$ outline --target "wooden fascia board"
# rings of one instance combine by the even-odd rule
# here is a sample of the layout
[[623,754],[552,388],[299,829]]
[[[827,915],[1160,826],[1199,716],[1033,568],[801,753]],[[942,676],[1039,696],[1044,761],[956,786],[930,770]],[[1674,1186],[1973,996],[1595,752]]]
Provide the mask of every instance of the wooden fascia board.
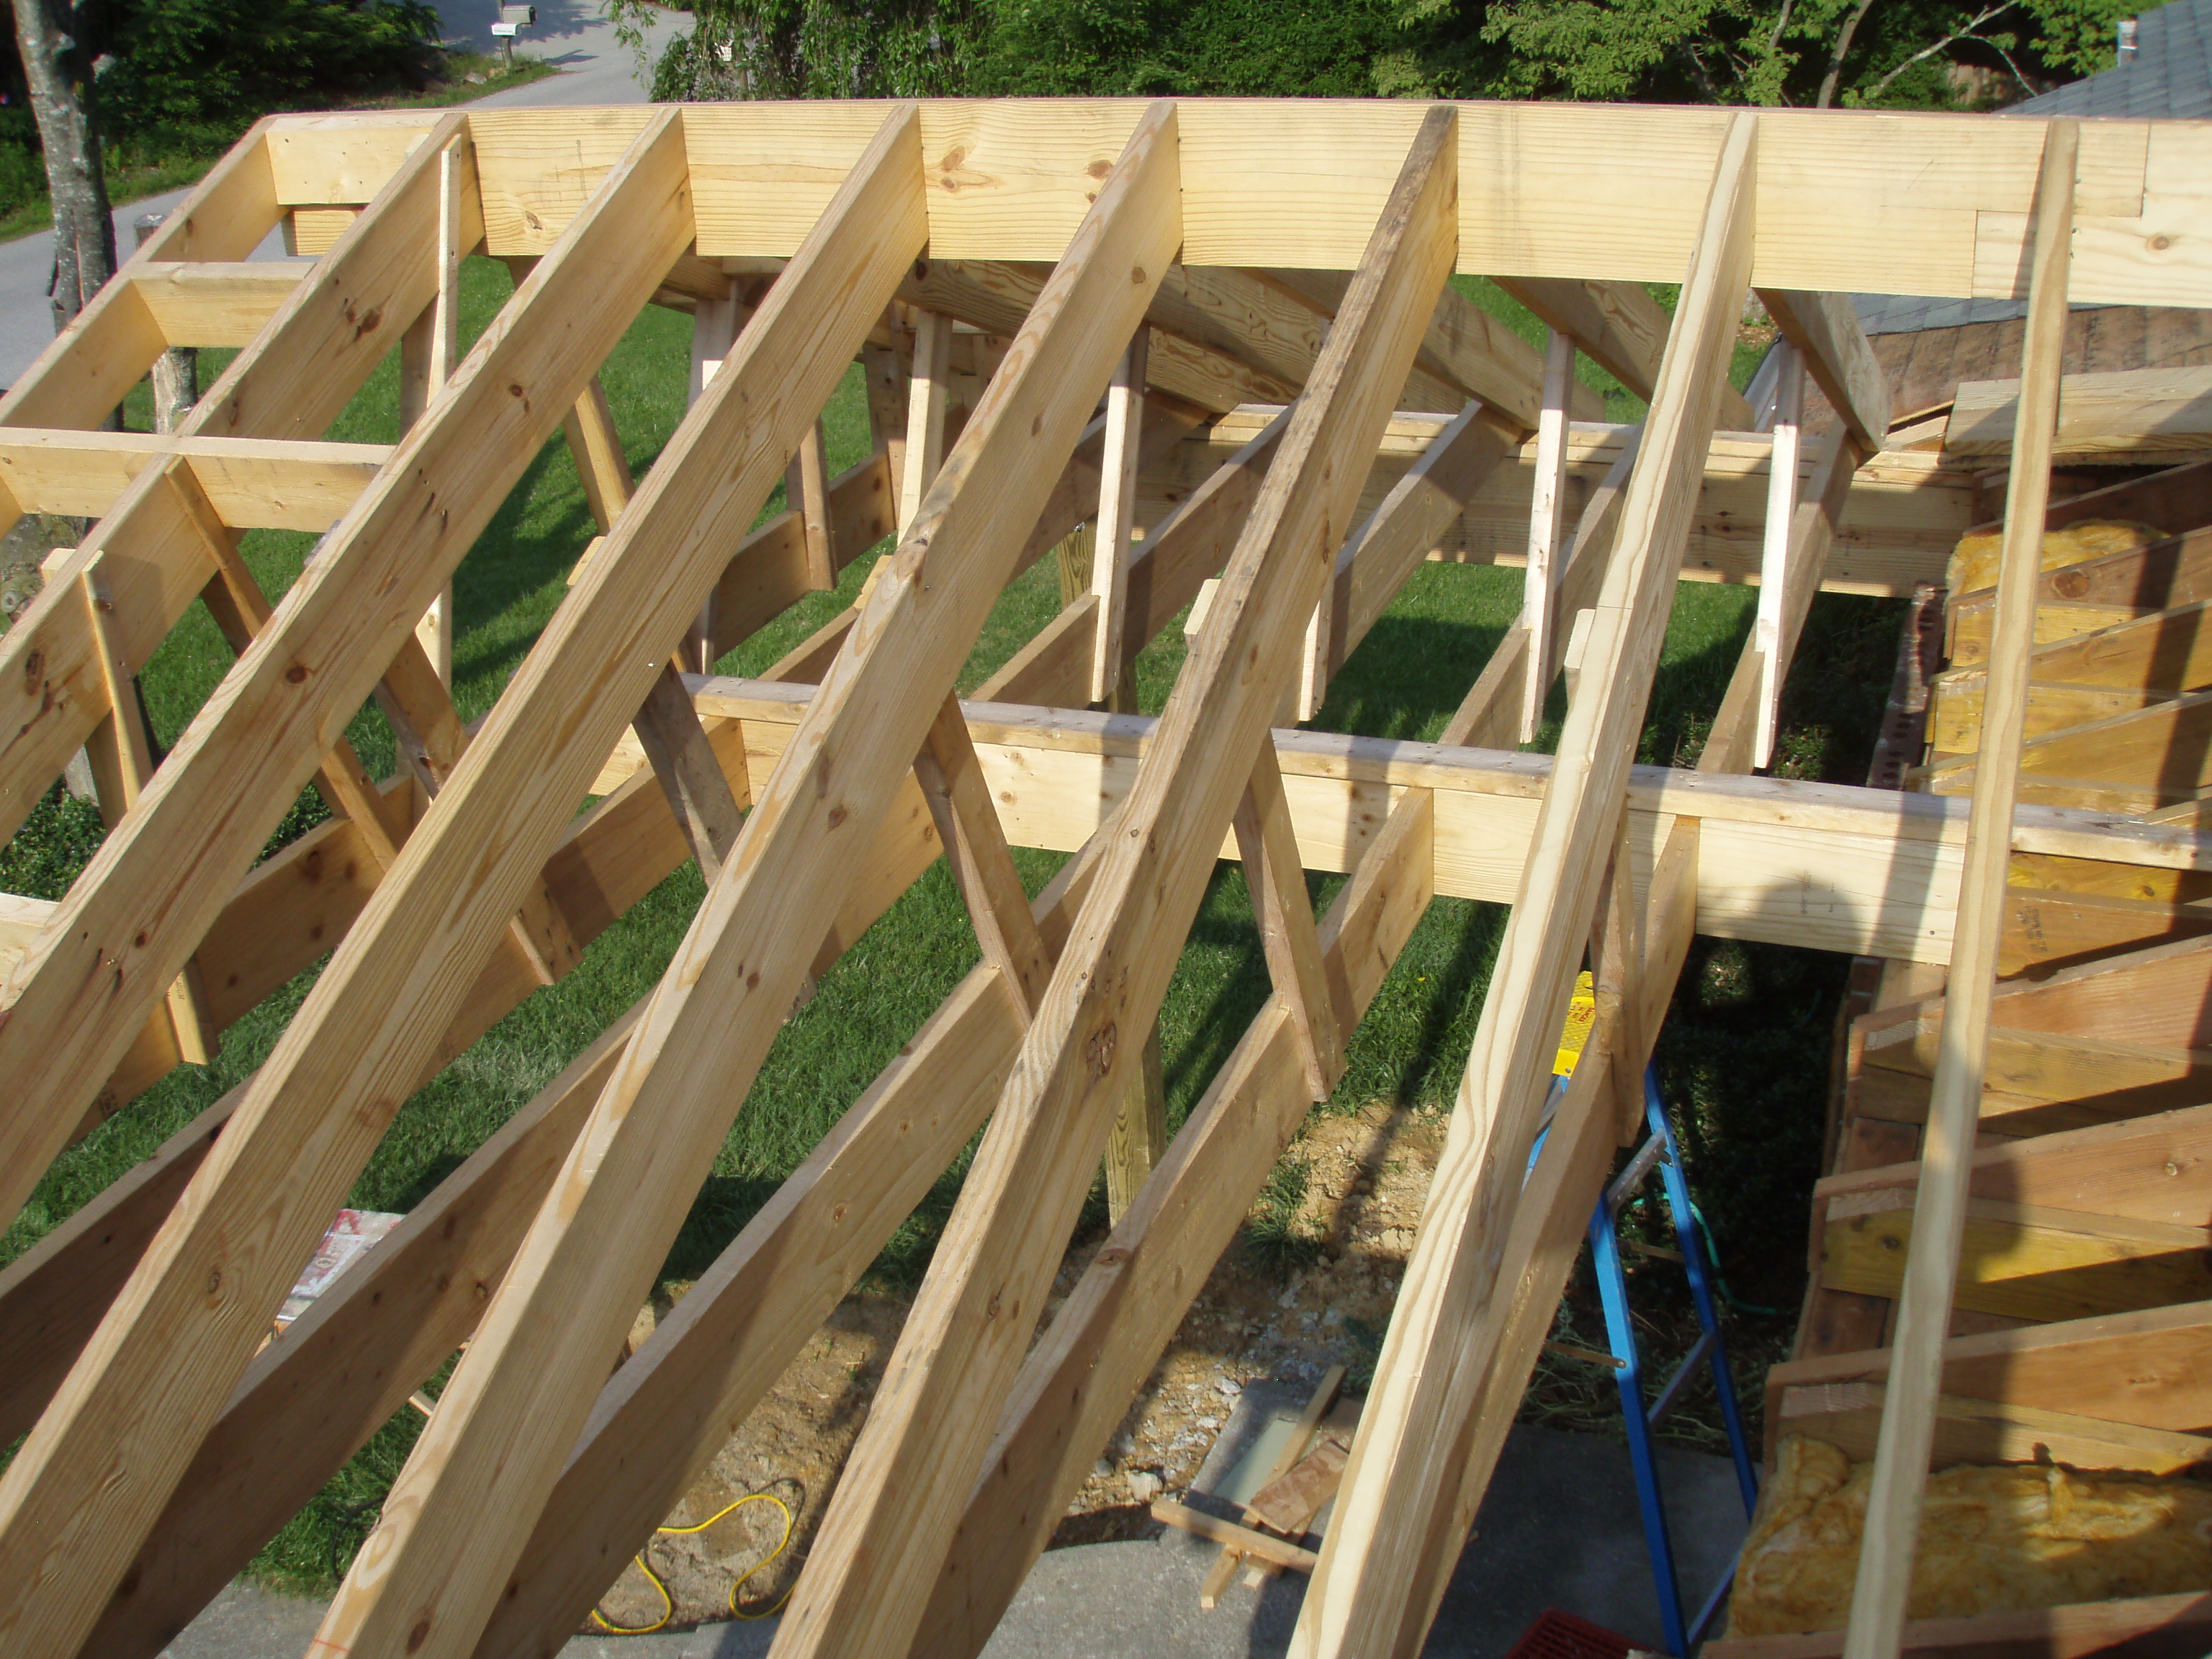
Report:
[[[2039,122],[1936,114],[1901,122],[1886,112],[1765,110],[1753,278],[1763,289],[2016,298],[2039,149]],[[1727,112],[1698,107],[1474,102],[1462,105],[1462,268],[1475,275],[1597,282],[1678,282],[1690,251]],[[1412,130],[1404,100],[1186,99],[1177,106],[1194,154],[1185,259],[1195,264],[1345,270],[1354,265]],[[930,243],[936,258],[1055,260],[1142,107],[1137,100],[934,100],[923,105],[925,159],[933,180]],[[2202,234],[2205,139],[2192,122],[2094,122],[2086,131],[2075,299],[2113,304],[2196,306],[2209,297],[2190,249]],[[866,138],[869,105],[815,101],[685,106],[685,124],[699,162],[701,253],[707,258],[788,256]],[[644,118],[635,108],[477,111],[471,122],[491,151],[490,252],[541,252]],[[344,185],[286,163],[286,194],[325,202],[369,182],[349,155],[356,182]],[[1916,180],[1909,211],[1850,179],[1900,177]]]

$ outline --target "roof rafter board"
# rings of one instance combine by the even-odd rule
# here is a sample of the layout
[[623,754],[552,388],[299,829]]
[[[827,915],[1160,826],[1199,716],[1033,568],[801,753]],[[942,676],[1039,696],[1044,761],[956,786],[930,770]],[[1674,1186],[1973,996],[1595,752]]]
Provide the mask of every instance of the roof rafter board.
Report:
[[[1858,471],[1821,580],[1824,590],[1903,596],[1922,580],[1941,581],[1952,548],[1978,516],[1975,475],[1927,453],[1886,452]],[[1759,570],[1771,441],[1765,434],[1724,433],[1716,436],[1681,572],[1685,579],[1756,583]],[[1524,564],[1535,457],[1532,442],[1485,478],[1467,510],[1438,540],[1443,557],[1468,562]],[[1263,428],[1275,411],[1264,405],[1237,409],[1194,432],[1140,483],[1139,522],[1154,526]],[[1447,422],[1442,418],[1401,412],[1391,422],[1362,495],[1360,513],[1370,513]],[[1577,515],[1605,476],[1632,428],[1577,422],[1569,440],[1567,512]],[[1809,489],[1813,463],[1808,457],[1800,469]]]
[[[10,833],[106,712],[88,612],[64,591],[92,548],[117,553],[105,568],[116,607],[112,622],[132,672],[145,663],[215,572],[204,541],[174,494],[151,475],[131,481],[57,582],[50,582],[0,641],[0,830]],[[195,406],[181,430],[186,439],[212,429],[261,440],[318,437],[389,351],[382,316],[413,316],[434,294],[435,167],[419,165],[393,177],[390,188],[311,282],[296,287],[257,343],[240,353]],[[101,380],[102,365],[77,363],[71,329],[0,404],[0,416],[75,412],[96,425],[101,398],[72,398],[72,373]],[[259,223],[252,204],[264,201],[246,155],[234,151],[195,194],[216,197],[222,216]],[[111,309],[112,283],[79,318],[82,324]],[[447,131],[462,131],[459,117],[447,117]]]
[[[2043,123],[2028,119],[1867,112],[1762,110],[1753,280],[1762,288],[2017,298]],[[1471,103],[1461,105],[1461,270],[1508,276],[1678,282],[1687,260],[1727,111],[1644,106]],[[1351,269],[1381,207],[1423,104],[1409,100],[1180,100],[1188,160],[1184,258],[1196,264]],[[922,106],[933,254],[940,258],[1054,260],[1064,249],[1100,176],[1134,127],[1142,100],[944,100]],[[2191,122],[2084,121],[2073,299],[2106,304],[2212,304],[2212,258],[2201,228],[2212,206],[2212,133]],[[820,102],[684,105],[703,256],[788,255],[870,136],[871,104]],[[646,106],[471,112],[485,174],[489,252],[543,252],[646,118]],[[384,155],[404,149],[422,118],[409,113],[319,128],[305,119],[271,130],[282,199],[300,204],[365,201],[380,151],[368,130],[383,119],[411,135],[382,138]]]

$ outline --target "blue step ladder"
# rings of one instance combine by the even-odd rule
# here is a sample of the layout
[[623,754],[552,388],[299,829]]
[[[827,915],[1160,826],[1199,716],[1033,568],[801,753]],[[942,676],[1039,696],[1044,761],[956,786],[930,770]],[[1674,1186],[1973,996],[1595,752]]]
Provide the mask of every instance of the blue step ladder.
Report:
[[[1757,1500],[1757,1474],[1742,1425],[1714,1303],[1713,1291],[1676,1142],[1653,1070],[1646,1068],[1644,1095],[1649,1134],[1630,1162],[1597,1200],[1589,1233],[1668,1652],[1686,1659],[1710,1625],[1733,1584],[1733,1565],[1707,1597],[1692,1623],[1686,1624],[1656,1457],[1653,1431],[1677,1405],[1701,1365],[1709,1365],[1748,1520]],[[1701,1330],[1700,1339],[1663,1384],[1656,1401],[1645,1406],[1642,1365],[1632,1327],[1618,1227],[1620,1212],[1638,1196],[1655,1169],[1659,1172]],[[1556,1076],[1547,1121],[1565,1091],[1566,1078]],[[1571,1063],[1570,1051],[1562,1051],[1562,1063]],[[1540,1134],[1529,1162],[1544,1143]]]

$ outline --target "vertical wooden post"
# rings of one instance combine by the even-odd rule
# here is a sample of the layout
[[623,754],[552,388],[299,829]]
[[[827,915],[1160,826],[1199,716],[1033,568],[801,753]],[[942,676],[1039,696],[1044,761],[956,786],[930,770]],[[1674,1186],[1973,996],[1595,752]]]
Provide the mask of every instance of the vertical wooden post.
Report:
[[[436,295],[432,303],[403,336],[400,409],[402,430],[410,429],[451,376],[458,358],[458,284],[463,250],[460,246],[461,191],[459,140],[447,145],[439,156],[439,205]],[[443,684],[450,690],[453,676],[453,586],[449,581],[416,626],[416,636]]]
[[1131,538],[1133,528],[1139,448],[1148,356],[1150,325],[1139,326],[1115,370],[1108,392],[1106,424],[1101,464],[1101,492],[1090,586],[1098,600],[1091,673],[1091,702],[1104,703],[1119,684]]
[[904,307],[895,302],[886,309],[882,330],[884,343],[870,343],[862,352],[872,448],[885,457],[892,490],[902,488],[904,475],[905,428],[908,377],[907,365],[911,358],[911,332],[903,324]]
[[1803,355],[1786,339],[1777,342],[1778,372],[1771,430],[1773,442],[1762,547],[1761,579],[1753,642],[1763,655],[1753,763],[1760,770],[1771,765],[1778,719],[1778,704],[1784,666],[1780,662],[1780,627],[1789,574],[1789,553],[1799,492],[1804,373]]
[[1961,1249],[1969,1175],[1978,1120],[2005,899],[2063,351],[2079,126],[2063,118],[2049,123],[2033,217],[2031,289],[1993,632],[1947,998],[1890,1368],[1844,1659],[1894,1659],[1900,1648],[1934,1430],[1942,1352]]
[[1522,622],[1528,631],[1528,672],[1523,678],[1520,741],[1534,740],[1551,679],[1556,605],[1554,565],[1564,515],[1569,407],[1577,348],[1572,337],[1555,328],[1549,331],[1539,425]]
[[787,507],[800,514],[805,538],[809,586],[817,591],[830,591],[836,586],[836,573],[827,500],[826,440],[818,417],[801,442],[787,471],[786,492]]
[[950,374],[951,320],[926,309],[917,313],[902,472],[900,478],[897,525],[902,537],[915,519],[923,496],[942,464]]
[[[1156,1019],[1147,1036],[1141,1059],[1116,1109],[1103,1160],[1109,1221],[1117,1225],[1168,1146],[1160,1030]],[[1096,526],[1089,523],[1079,526],[1055,548],[1062,609],[1079,602],[1092,592]],[[1104,702],[1110,712],[1136,712],[1137,703],[1130,676],[1119,676]]]
[[[743,321],[744,308],[733,283],[720,298],[696,300],[695,306],[687,404],[696,403],[720,369],[733,345]],[[711,592],[682,643],[681,656],[684,668],[693,672],[713,673],[714,667],[714,642],[717,633]]]

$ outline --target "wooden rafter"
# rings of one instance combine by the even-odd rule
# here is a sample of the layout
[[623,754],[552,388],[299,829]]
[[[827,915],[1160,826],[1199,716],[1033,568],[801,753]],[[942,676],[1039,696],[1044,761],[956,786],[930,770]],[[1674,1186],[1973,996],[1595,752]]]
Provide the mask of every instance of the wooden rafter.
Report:
[[[12,1206],[54,1155],[337,947],[262,1069],[0,1273],[0,1645],[149,1658],[459,1345],[467,1345],[321,1636],[326,1649],[514,1656],[558,1645],[963,1148],[983,1132],[936,1266],[792,1602],[787,1653],[978,1652],[1436,896],[1514,902],[1460,1113],[1316,1571],[1297,1650],[1415,1651],[1502,1445],[1693,933],[1827,945],[1961,968],[1948,996],[1885,1008],[1855,1025],[1868,1047],[1851,1162],[1823,1185],[1833,1287],[1893,1295],[1907,1237],[1921,1322],[1912,1351],[1780,1370],[1769,1417],[1876,1447],[2066,1445],[2085,1456],[2199,1457],[2202,1410],[2179,1396],[2116,1431],[2051,1381],[2071,1361],[2035,1342],[1931,1340],[1929,1246],[1964,1226],[1964,1304],[2075,1320],[2081,1352],[2144,1344],[2176,1366],[2201,1347],[2202,1218],[2175,1194],[2207,1108],[2202,927],[2211,861],[2190,781],[2146,788],[2127,757],[2212,731],[2192,607],[2211,602],[2200,537],[2021,579],[1956,604],[1935,764],[1918,781],[1977,791],[2020,764],[2008,836],[1986,803],[1744,776],[1772,740],[1778,691],[1821,586],[1895,591],[1932,574],[1986,507],[1943,454],[1881,453],[1890,417],[1879,365],[1838,295],[2013,291],[2061,239],[2030,229],[2038,172],[2075,180],[2065,280],[2033,296],[2195,303],[2192,136],[2166,124],[1901,123],[1856,112],[1610,111],[1567,106],[981,102],[281,116],[262,122],[0,403],[0,512],[101,515],[0,647],[0,827],[12,829],[88,744],[109,842],[60,902],[0,896],[0,1195]],[[936,860],[947,857],[984,957],[653,1334],[611,1380],[604,1370],[773,1039],[813,982]],[[404,1098],[690,859],[709,894],[669,975],[433,1193],[363,1264],[258,1356],[253,1345]],[[1139,1058],[1204,881],[1240,857],[1274,990],[1179,1134],[1119,1175],[1112,1233],[1040,1339],[1035,1313]],[[416,617],[557,425],[597,530],[568,597],[478,732],[454,707]],[[1319,706],[1423,558],[1530,567],[1520,617],[1433,744],[1269,728]],[[1694,772],[1630,766],[1674,579],[1762,580],[1759,607]],[[634,479],[595,371],[639,307],[690,313],[691,402],[659,459]],[[1741,301],[1755,284],[1843,424],[1801,467],[1723,380]],[[155,765],[131,678],[203,593],[240,661],[175,752]],[[1107,537],[1089,584],[966,703],[951,695],[994,602],[1087,520]],[[2043,511],[2049,366],[2032,362],[2014,468],[2014,525],[2100,513],[2192,523],[2191,468]],[[163,349],[236,345],[240,355],[172,434],[100,429]],[[860,599],[751,681],[714,665],[891,533]],[[1540,1064],[1587,945],[1597,1025],[1525,1187]],[[404,441],[392,449],[320,441],[395,342]],[[831,475],[820,413],[848,367],[865,367],[875,453]],[[476,351],[457,362],[459,262],[506,260],[516,292]],[[1941,222],[1887,236],[1833,175],[1911,173]],[[252,527],[327,533],[290,595],[263,594],[239,559]],[[1443,282],[1453,268],[1492,276],[1553,330],[1549,361]],[[1136,655],[1196,605],[1180,676],[1157,720],[1133,709]],[[385,781],[329,736],[372,694],[398,741]],[[1651,404],[1641,427],[1610,426],[1571,370],[1579,353]],[[1976,1000],[1991,963],[2146,945]],[[257,864],[273,817],[313,777],[337,810]],[[1565,668],[1560,758],[1513,751]],[[2094,890],[1973,896],[2007,864]],[[2051,1132],[1967,1158],[1945,1152],[1968,1124]],[[2125,1265],[2130,1290],[2084,1304],[2068,1263]],[[1033,902],[1011,848],[1071,852]],[[1741,1659],[1832,1656],[1842,1637],[1741,1644]],[[1988,1035],[1992,1080],[1960,1084],[1944,1056]],[[273,225],[312,266],[245,258]],[[1348,872],[1317,921],[1306,876]],[[1671,319],[1644,283],[1690,276]]]

